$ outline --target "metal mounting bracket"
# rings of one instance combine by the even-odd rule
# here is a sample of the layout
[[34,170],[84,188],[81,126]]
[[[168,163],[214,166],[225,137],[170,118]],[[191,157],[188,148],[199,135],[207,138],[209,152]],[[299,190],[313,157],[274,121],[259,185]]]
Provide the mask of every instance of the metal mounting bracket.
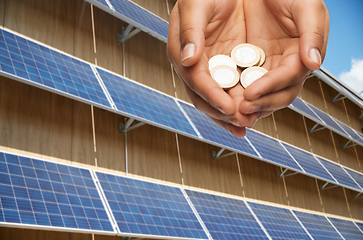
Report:
[[319,128],[317,128],[319,125],[319,123],[316,123],[312,128],[308,128],[308,132],[311,133],[319,131],[324,129],[327,128],[323,126]]
[[282,173],[281,174],[278,170],[277,173],[278,178],[287,177],[292,176],[298,174],[298,172],[294,172],[287,174],[285,173],[289,170],[288,168],[284,169]]
[[118,42],[123,43],[141,31],[141,30],[136,28],[133,30],[132,30],[134,26],[133,26],[129,24],[123,32],[122,34],[117,34],[117,38]]
[[119,130],[121,133],[125,133],[137,128],[145,124],[146,123],[140,122],[135,124],[131,126],[131,125],[134,121],[136,119],[131,118],[130,119],[129,118],[125,124],[121,122],[119,124]]
[[358,119],[362,119],[363,117],[363,113],[359,115],[358,118]]
[[357,143],[352,142],[352,140],[349,140],[346,144],[342,145],[344,144],[341,144],[341,147],[344,149],[358,145]]
[[225,148],[220,149],[217,153],[214,151],[212,151],[212,156],[214,160],[215,160],[229,156],[233,155],[234,154],[236,153],[234,152],[232,152],[222,155],[223,151],[224,153]]
[[324,190],[334,188],[339,186],[337,185],[333,185],[328,187],[328,184],[331,182],[326,182],[322,187],[319,183],[319,188],[320,190]]
[[339,93],[332,99],[331,100],[332,102],[336,102],[340,100],[342,100],[346,98],[346,96],[339,97],[343,94]]
[[363,192],[361,192],[359,193],[355,195],[354,194],[353,192],[352,196],[353,194],[353,199],[362,199],[363,197],[363,196],[359,197]]

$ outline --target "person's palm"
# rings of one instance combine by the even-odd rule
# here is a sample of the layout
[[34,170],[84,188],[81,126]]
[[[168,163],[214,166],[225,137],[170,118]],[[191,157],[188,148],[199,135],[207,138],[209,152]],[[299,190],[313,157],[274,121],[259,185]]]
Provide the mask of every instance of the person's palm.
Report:
[[[306,75],[314,68],[319,68],[319,64],[305,59],[304,64],[300,54],[301,48],[300,44],[302,31],[289,16],[292,11],[292,0],[218,0],[179,0],[170,17],[168,44],[168,55],[179,76],[183,81],[188,95],[195,106],[219,125],[230,131],[234,135],[239,137],[245,135],[245,127],[251,127],[259,117],[266,116],[275,110],[288,105],[298,95]],[[211,77],[208,70],[208,59],[217,54],[224,54],[229,55],[234,46],[246,42],[254,44],[262,48],[266,54],[266,61],[263,67],[270,71],[265,76],[255,82],[245,90],[239,84],[225,93]],[[191,54],[190,42],[195,46],[194,54]]]

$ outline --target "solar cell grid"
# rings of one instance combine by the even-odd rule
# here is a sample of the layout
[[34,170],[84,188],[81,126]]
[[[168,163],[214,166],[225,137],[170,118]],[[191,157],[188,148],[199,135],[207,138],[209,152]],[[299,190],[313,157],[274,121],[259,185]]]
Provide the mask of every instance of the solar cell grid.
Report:
[[208,239],[203,229],[184,196],[182,192],[179,188],[113,175],[99,172],[96,173],[119,228],[122,234],[171,237],[176,238]]
[[66,228],[76,230],[109,233],[115,233],[108,217],[89,170],[74,167],[10,154],[0,152],[0,222],[12,225],[22,224],[40,227],[52,228],[53,227]]
[[355,181],[361,188],[362,190],[361,192],[363,192],[363,175],[362,174],[355,171],[350,170],[350,169],[342,167],[348,172],[348,173]]
[[313,121],[317,121],[321,122],[322,121],[315,112],[310,109],[305,103],[302,99],[298,98],[296,98],[291,105],[297,109],[303,112],[306,117],[314,119],[313,120]]
[[310,239],[309,235],[308,235],[300,224],[293,215],[290,210],[283,208],[276,207],[252,202],[247,202],[255,214],[271,237],[273,239]]
[[213,239],[268,239],[266,235],[260,226],[243,201],[235,199],[209,194],[190,190],[186,190],[188,196],[192,202],[198,213],[211,235]]
[[363,223],[361,222],[355,222],[355,225],[359,228],[362,233],[363,233]]
[[350,136],[354,141],[360,144],[363,144],[363,141],[359,136],[356,131],[349,127],[343,123],[338,121],[339,120],[336,120],[339,126],[345,130]]
[[148,33],[153,35],[155,32],[165,43],[168,35],[168,22],[155,15],[132,2],[128,0],[108,0],[114,8],[117,13],[121,15],[120,18],[124,20],[124,16],[125,17],[132,21],[136,23],[134,27],[140,28],[144,31]]
[[325,166],[325,167],[332,175],[337,181],[339,184],[356,190],[361,191],[360,187],[353,181],[349,175],[344,171],[340,165],[338,165],[326,160],[319,157],[316,158]]
[[107,98],[93,72],[89,64],[54,50],[30,40],[0,28],[0,73],[7,76],[11,76],[20,81],[42,87],[48,90],[64,95],[73,97],[86,102],[100,105],[106,107],[111,107]]
[[101,69],[97,67],[97,70],[107,89],[118,110],[124,114],[128,114],[148,121],[154,123],[191,135],[197,136],[197,135],[193,128],[178,106],[173,98],[165,95],[121,77]]
[[273,162],[278,165],[294,169],[299,171],[303,171],[285,149],[280,145],[279,141],[250,129],[247,129],[247,137],[255,148],[260,154],[262,158]]
[[310,234],[314,239],[325,240],[327,240],[342,239],[338,233],[326,218],[325,216],[324,216],[308,213],[298,211],[294,211],[295,214]]
[[246,140],[245,138],[237,138],[233,136],[225,130],[218,126],[209,118],[203,113],[198,110],[194,107],[190,105],[180,101],[178,101],[184,110],[204,139],[208,140],[212,142],[234,149],[241,152],[241,153],[248,154],[253,156],[258,157],[258,155]]
[[363,234],[353,222],[351,221],[340,219],[329,217],[329,219],[331,222],[341,234],[345,239],[363,239]]
[[311,174],[315,177],[321,178],[326,180],[329,181],[335,182],[335,181],[327,171],[321,165],[315,158],[312,154],[299,149],[289,145],[285,143],[282,143],[285,147],[300,165],[307,173]]

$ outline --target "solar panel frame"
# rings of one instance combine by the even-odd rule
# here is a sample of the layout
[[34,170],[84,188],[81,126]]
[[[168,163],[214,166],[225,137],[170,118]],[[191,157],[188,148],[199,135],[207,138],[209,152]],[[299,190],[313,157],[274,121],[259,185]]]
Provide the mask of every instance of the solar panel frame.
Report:
[[210,193],[184,188],[185,191],[208,230],[213,240],[214,239],[263,239],[270,239],[267,233],[258,221],[255,216],[250,210],[249,207],[244,200],[232,197],[222,196]]
[[[91,233],[107,235],[116,235],[116,231],[113,227],[103,201],[98,192],[97,186],[91,174],[89,169],[27,156],[20,154],[16,154],[6,151],[0,151],[1,178],[0,183],[0,226],[31,229],[85,233]],[[6,173],[4,165],[8,166]],[[4,177],[7,173],[8,181]]]
[[360,173],[352,170],[345,167],[342,167],[346,172],[353,180],[362,190],[361,192],[363,192],[363,174]]
[[[94,170],[100,184],[101,188],[110,208],[112,214],[117,223],[119,231],[118,236],[141,237],[160,239],[209,239],[193,210],[184,195],[180,187],[133,178],[126,176],[117,175],[102,171]],[[181,234],[185,234],[185,237],[177,236],[171,234]],[[139,225],[134,222],[139,220]],[[167,214],[173,217],[167,218]],[[141,231],[149,232],[147,234]],[[192,234],[196,234],[193,238]],[[122,223],[128,225],[121,225]],[[155,234],[157,231],[159,235]]]
[[[116,1],[112,0],[108,0],[112,7],[109,7],[107,1],[91,0],[85,0],[106,12],[133,26],[163,42],[167,44],[168,26],[168,22],[156,15],[136,4],[130,1],[126,0],[118,0]],[[133,10],[136,10],[141,12],[138,17],[144,17],[139,22],[138,18],[130,15]],[[151,20],[150,26],[148,26],[144,23],[146,14]],[[123,8],[127,9],[128,12],[122,13]],[[155,26],[160,26],[160,29],[155,28]],[[104,4],[106,1],[107,5]]]
[[296,98],[288,107],[293,110],[310,119],[313,121],[318,123],[322,125],[325,125],[325,123],[311,108],[307,105],[305,101],[299,98]]
[[27,37],[19,35],[11,30],[0,28],[0,74],[8,78],[48,91],[82,102],[99,107],[106,110],[112,109],[111,105],[106,96],[98,80],[93,72],[90,64],[84,61],[45,45]]
[[175,98],[126,78],[99,67],[95,67],[96,73],[102,81],[115,106],[114,112],[118,113],[130,118],[153,125],[166,130],[179,133],[186,136],[198,138],[198,134],[175,100]]
[[361,222],[354,222],[354,223],[361,232],[363,233],[363,223]]
[[340,219],[332,217],[327,217],[332,224],[342,236],[346,239],[363,239],[363,233],[353,221],[343,220],[345,219]]

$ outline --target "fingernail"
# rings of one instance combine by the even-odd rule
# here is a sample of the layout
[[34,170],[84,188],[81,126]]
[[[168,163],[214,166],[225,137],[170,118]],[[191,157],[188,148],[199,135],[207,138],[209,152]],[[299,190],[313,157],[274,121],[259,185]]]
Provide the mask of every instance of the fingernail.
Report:
[[218,109],[221,113],[226,114],[223,110],[223,109],[219,107]]
[[184,49],[182,50],[181,59],[182,57],[182,62],[183,62],[187,59],[193,56],[194,56],[195,52],[195,45],[191,43],[187,43],[189,44],[185,45]]
[[309,57],[310,59],[320,65],[319,66],[321,65],[321,56],[319,50],[315,48],[313,48],[309,50]]
[[235,126],[240,127],[240,126],[239,122],[235,119],[231,119],[229,122]]

